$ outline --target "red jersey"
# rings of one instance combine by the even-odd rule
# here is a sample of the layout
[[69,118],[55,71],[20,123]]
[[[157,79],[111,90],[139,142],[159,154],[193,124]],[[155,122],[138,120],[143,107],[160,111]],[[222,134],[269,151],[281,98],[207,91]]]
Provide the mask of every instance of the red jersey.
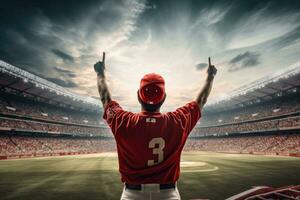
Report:
[[174,183],[178,180],[180,172],[180,158],[183,147],[189,134],[200,118],[201,114],[198,104],[194,102],[189,103],[173,112],[164,113],[154,112],[131,113],[123,110],[121,106],[115,101],[111,101],[105,108],[103,117],[107,122],[111,129],[116,141],[119,163],[119,169],[122,181],[131,184],[136,184],[157,183],[161,184],[168,183]]

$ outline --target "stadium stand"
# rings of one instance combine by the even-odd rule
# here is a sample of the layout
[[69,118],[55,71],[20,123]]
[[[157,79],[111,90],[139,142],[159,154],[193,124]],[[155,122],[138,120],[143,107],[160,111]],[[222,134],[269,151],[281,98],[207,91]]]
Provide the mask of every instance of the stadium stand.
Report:
[[237,124],[229,124],[221,126],[215,126],[209,127],[197,128],[193,131],[194,135],[206,135],[204,136],[211,135],[215,135],[240,133],[268,131],[278,130],[278,131],[282,129],[290,129],[294,127],[299,129],[300,125],[300,117],[298,116],[293,116],[295,117],[291,117],[280,119],[276,119],[261,121],[257,121],[245,122]]
[[185,149],[187,151],[196,151],[200,150],[201,151],[222,152],[245,153],[258,153],[273,154],[271,153],[278,154],[284,154],[300,152],[300,135],[296,134],[288,135],[284,135],[280,134],[280,135],[251,136],[240,136],[217,138],[212,138],[200,139],[188,140]]
[[99,125],[100,123],[98,114],[81,112],[77,110],[73,110],[65,108],[59,108],[52,105],[48,105],[44,103],[35,102],[23,99],[21,103],[17,96],[1,93],[0,104],[1,102],[0,111],[1,113],[9,115],[26,116],[37,119],[54,120],[52,121],[69,122],[73,123],[82,124]]
[[107,128],[96,127],[79,125],[67,124],[57,124],[41,122],[37,121],[18,119],[1,118],[0,125],[0,127],[5,128],[4,130],[8,131],[8,129],[16,131],[31,131],[42,133],[58,134],[62,133],[65,134],[80,135],[84,135],[95,136],[100,134],[105,135],[110,135],[109,129]]
[[241,122],[261,119],[285,115],[287,114],[298,113],[300,109],[299,95],[293,95],[288,98],[283,97],[273,100],[255,105],[252,105],[231,110],[230,112],[216,112],[212,114],[207,114],[201,121],[201,126],[223,125],[224,124]]
[[114,140],[110,139],[106,139],[100,138],[97,139],[93,138],[79,138],[65,137],[61,137],[21,136],[15,136],[8,135],[0,137],[0,150],[2,158],[6,156],[12,158],[25,157],[40,156],[63,155],[79,154],[94,153],[98,153],[108,151],[115,151]]
[[[11,158],[92,153],[117,150],[110,131],[105,123],[101,120],[102,110],[100,101],[93,98],[80,96],[40,77],[4,62],[0,60],[0,159]],[[201,120],[192,131],[185,147],[185,151],[205,151],[239,153],[272,154],[300,156],[300,100],[300,64],[296,63],[283,71],[256,81],[232,92],[226,98],[213,102],[204,108]]]

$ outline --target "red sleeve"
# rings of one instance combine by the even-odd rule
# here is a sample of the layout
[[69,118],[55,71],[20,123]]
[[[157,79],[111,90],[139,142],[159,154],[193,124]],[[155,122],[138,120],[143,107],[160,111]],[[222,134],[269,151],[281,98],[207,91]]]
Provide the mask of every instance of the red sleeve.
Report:
[[177,109],[173,112],[171,113],[173,114],[177,117],[176,118],[180,120],[182,126],[183,126],[186,133],[189,134],[192,130],[201,116],[201,112],[198,104],[194,101],[193,101]]
[[115,135],[118,129],[120,129],[121,125],[124,124],[129,120],[130,116],[131,113],[123,110],[123,108],[115,101],[111,101],[105,106],[104,111],[103,117],[106,121],[110,127],[114,135]]

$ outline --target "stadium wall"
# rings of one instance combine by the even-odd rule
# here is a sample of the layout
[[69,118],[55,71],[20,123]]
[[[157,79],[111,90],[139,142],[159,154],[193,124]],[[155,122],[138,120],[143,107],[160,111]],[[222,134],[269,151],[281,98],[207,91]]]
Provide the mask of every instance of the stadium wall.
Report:
[[33,158],[44,157],[61,156],[79,155],[84,155],[91,154],[102,153],[100,152],[65,152],[61,153],[50,153],[36,154],[14,155],[0,156],[0,160],[16,159],[27,158]]

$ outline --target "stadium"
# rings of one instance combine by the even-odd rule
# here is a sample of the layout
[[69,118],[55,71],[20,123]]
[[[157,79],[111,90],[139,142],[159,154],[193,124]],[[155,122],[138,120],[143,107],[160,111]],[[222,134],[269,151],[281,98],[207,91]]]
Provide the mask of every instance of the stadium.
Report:
[[275,1],[271,0],[91,0],[84,1],[64,0],[55,1],[42,0],[1,0],[0,12],[0,200],[212,200],[300,200],[300,0]]
[[[122,188],[119,176],[115,142],[109,128],[102,119],[103,111],[99,100],[89,97],[80,96],[60,86],[22,69],[0,60],[0,133],[0,187],[1,199],[86,199],[119,199]],[[186,144],[181,162],[181,176],[178,185],[182,192],[182,199],[225,199],[231,197],[235,199],[298,199],[300,191],[299,185],[300,143],[300,62],[235,90],[222,99],[211,103],[205,107],[202,118],[193,130]]]

